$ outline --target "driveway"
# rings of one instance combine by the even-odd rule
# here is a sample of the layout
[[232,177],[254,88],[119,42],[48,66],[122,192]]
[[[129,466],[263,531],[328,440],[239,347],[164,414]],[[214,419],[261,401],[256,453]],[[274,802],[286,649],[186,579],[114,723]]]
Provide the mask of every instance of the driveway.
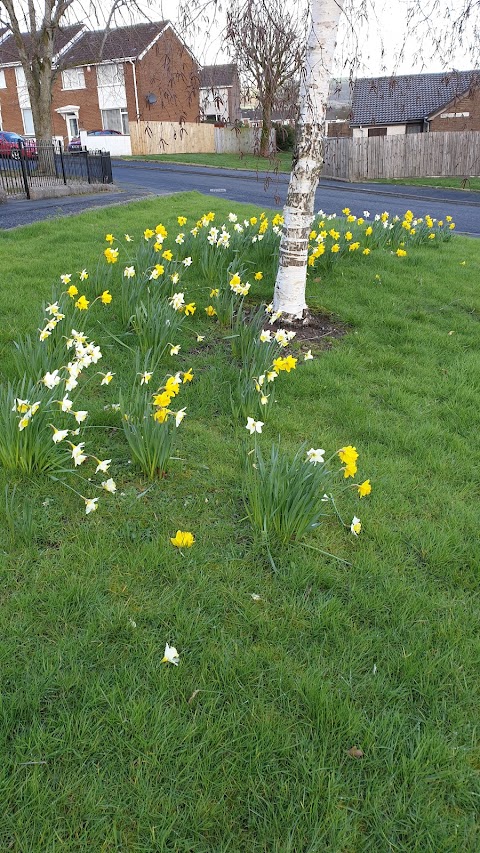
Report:
[[[92,208],[124,203],[154,195],[164,195],[182,191],[196,190],[212,199],[216,197],[230,199],[234,202],[252,203],[265,208],[281,209],[286,196],[289,175],[223,170],[206,167],[136,161],[113,160],[113,176],[119,192],[100,193],[87,196],[39,201],[9,201],[0,205],[0,228],[10,228],[49,218],[79,213]],[[339,213],[347,205],[357,216],[368,210],[372,216],[387,210],[392,214],[401,215],[410,207],[416,215],[428,214],[439,219],[451,214],[456,223],[458,232],[472,236],[480,236],[480,193],[421,187],[400,187],[396,185],[368,184],[354,184],[322,179],[316,194],[316,209]]]

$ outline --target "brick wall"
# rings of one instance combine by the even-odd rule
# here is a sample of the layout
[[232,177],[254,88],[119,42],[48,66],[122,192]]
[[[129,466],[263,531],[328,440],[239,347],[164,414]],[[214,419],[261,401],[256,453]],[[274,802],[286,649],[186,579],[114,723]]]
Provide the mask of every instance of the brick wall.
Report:
[[480,131],[480,87],[476,87],[473,92],[462,97],[443,109],[442,112],[448,114],[469,112],[469,117],[458,117],[440,118],[441,114],[434,118],[429,124],[429,131],[434,132],[461,131],[471,130]]
[[58,108],[70,105],[79,106],[79,125],[81,129],[91,130],[103,128],[98,101],[96,66],[92,65],[84,67],[85,88],[63,90],[61,72],[54,81],[52,113],[53,117],[53,136],[64,136],[65,143],[68,141],[65,118],[54,111]]
[[24,131],[22,117],[17,95],[15,68],[4,68],[6,87],[5,89],[0,89],[0,104],[2,116],[2,124],[4,130],[18,133],[23,135]]
[[[167,30],[140,62],[136,63],[136,70],[140,120],[150,121],[198,122],[200,117],[198,66],[173,31]],[[128,85],[128,112],[130,121],[136,120],[133,96],[133,86]],[[158,99],[154,105],[147,104],[146,95],[151,93]]]

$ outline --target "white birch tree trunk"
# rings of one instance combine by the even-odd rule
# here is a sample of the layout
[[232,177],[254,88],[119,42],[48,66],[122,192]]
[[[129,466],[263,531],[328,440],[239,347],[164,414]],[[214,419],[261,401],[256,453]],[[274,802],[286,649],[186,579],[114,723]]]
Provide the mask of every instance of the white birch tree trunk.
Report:
[[345,0],[310,0],[310,28],[301,80],[300,97],[300,107],[295,152],[285,207],[277,276],[274,297],[274,311],[282,311],[283,319],[302,319],[307,309],[305,298],[309,234],[313,220],[315,195],[323,164],[323,139],[327,100],[338,27]]

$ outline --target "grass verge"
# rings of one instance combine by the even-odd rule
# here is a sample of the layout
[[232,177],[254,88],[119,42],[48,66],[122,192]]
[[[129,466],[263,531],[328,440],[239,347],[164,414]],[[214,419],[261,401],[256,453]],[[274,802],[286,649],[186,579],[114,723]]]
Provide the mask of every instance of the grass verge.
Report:
[[273,157],[265,158],[249,154],[184,154],[170,155],[166,154],[152,155],[137,155],[121,158],[127,160],[140,160],[153,161],[161,163],[174,163],[192,165],[202,165],[217,168],[250,170],[255,171],[278,172],[290,173],[292,162],[292,154],[287,152],[278,152]]
[[[374,493],[359,506],[364,530],[358,539],[332,525],[278,554],[275,574],[246,524],[239,491],[238,432],[232,425],[228,388],[232,359],[216,325],[200,316],[209,294],[193,271],[185,294],[200,304],[191,326],[206,336],[201,347],[181,339],[196,378],[188,390],[188,416],[171,476],[151,487],[130,465],[126,448],[113,432],[119,500],[88,519],[79,512],[77,500],[48,479],[0,476],[0,498],[15,483],[19,510],[12,526],[2,509],[0,550],[1,610],[0,849],[19,851],[93,850],[158,851],[359,851],[435,853],[478,850],[479,755],[477,722],[479,698],[478,514],[474,499],[479,490],[479,262],[476,242],[458,236],[448,245],[415,249],[404,259],[384,253],[351,258],[310,282],[308,302],[348,324],[350,333],[291,377],[279,377],[276,414],[268,431],[292,449],[304,441],[333,450],[351,441],[360,451],[359,465],[371,479]],[[11,339],[37,327],[38,306],[62,273],[94,268],[107,232],[136,234],[161,220],[173,232],[177,214],[196,219],[213,201],[192,193],[30,226],[0,235],[1,379],[12,372]],[[99,326],[94,335],[102,344],[105,364],[127,380],[132,367]],[[179,528],[194,531],[197,543],[182,556],[168,541]],[[274,271],[267,268],[253,295],[259,299],[270,296]],[[179,668],[160,665],[167,641],[180,651]],[[225,221],[231,204],[214,200],[218,221]],[[317,546],[352,563],[347,567],[314,551]],[[241,216],[259,212],[236,204]],[[106,426],[116,426],[97,404]],[[358,511],[353,498],[345,512]],[[364,757],[348,754],[355,745]]]
[[394,184],[402,186],[426,186],[442,188],[449,188],[476,192],[480,192],[480,178],[474,177],[463,178],[459,177],[420,177],[418,178],[382,179],[369,181],[372,183]]

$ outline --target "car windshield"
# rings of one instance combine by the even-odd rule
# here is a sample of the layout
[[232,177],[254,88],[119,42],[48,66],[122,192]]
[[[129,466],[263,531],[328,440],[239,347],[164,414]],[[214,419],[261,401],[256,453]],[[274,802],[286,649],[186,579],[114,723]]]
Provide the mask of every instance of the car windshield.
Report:
[[2,136],[6,141],[13,142],[20,140],[23,140],[21,136],[15,133],[11,132],[2,132]]

